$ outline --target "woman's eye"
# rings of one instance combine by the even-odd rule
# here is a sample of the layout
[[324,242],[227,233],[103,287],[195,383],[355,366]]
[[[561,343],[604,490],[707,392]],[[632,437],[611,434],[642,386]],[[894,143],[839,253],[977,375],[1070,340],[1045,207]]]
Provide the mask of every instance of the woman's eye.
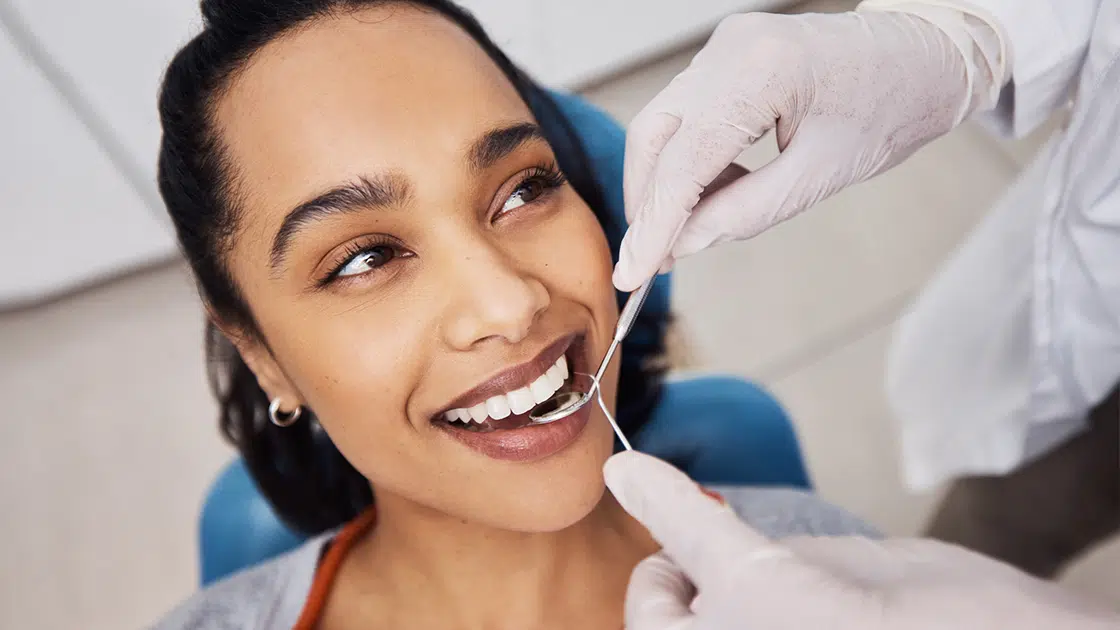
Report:
[[396,256],[395,250],[389,246],[381,245],[367,248],[353,257],[336,272],[336,277],[344,277],[360,275],[387,264]]
[[537,199],[544,193],[546,188],[544,182],[535,178],[524,181],[518,188],[506,201],[502,207],[501,212],[507,212],[520,207]]

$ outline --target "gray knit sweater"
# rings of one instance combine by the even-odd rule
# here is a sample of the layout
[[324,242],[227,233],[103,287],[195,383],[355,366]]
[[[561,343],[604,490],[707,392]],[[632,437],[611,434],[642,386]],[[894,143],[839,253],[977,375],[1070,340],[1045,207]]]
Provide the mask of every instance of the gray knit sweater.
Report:
[[[266,563],[238,573],[196,594],[154,626],[155,630],[290,630],[298,618],[308,596],[324,546],[332,539],[332,533],[311,540],[291,552]],[[739,487],[735,488],[716,488],[743,519],[764,534],[776,538],[799,535],[857,535],[879,537],[875,530],[844,511],[824,502],[810,494],[798,491]]]

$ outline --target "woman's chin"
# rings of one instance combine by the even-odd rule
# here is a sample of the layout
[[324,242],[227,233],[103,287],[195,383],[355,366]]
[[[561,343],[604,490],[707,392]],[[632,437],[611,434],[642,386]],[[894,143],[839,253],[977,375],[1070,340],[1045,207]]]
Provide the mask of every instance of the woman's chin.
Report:
[[588,430],[573,447],[548,459],[525,465],[523,471],[502,466],[503,470],[494,477],[486,492],[475,496],[485,500],[485,505],[478,503],[474,504],[475,520],[486,522],[500,529],[530,533],[543,533],[563,530],[581,521],[597,507],[604,497],[605,489],[601,468],[613,450],[611,435],[603,435],[597,430]]
[[597,508],[606,496],[605,487],[600,477],[578,487],[566,483],[564,487],[553,487],[544,492],[525,497],[519,505],[507,505],[502,514],[494,514],[495,518],[489,519],[497,528],[524,533],[548,533],[561,531],[570,528],[583,520]]

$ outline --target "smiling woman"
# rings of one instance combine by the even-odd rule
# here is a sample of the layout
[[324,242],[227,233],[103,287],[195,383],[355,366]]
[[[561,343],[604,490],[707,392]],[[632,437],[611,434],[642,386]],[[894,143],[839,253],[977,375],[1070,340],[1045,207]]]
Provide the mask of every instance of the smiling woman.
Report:
[[[613,449],[613,435],[601,412],[589,405],[561,422],[530,427],[527,411],[596,366],[610,342],[618,314],[602,198],[578,141],[550,97],[515,68],[468,15],[445,1],[324,0],[203,0],[204,30],[173,59],[161,95],[160,188],[212,319],[210,351],[224,428],[281,517],[308,533],[323,533],[295,553],[224,582],[173,613],[160,627],[545,627],[618,628],[628,575],[637,562],[658,548],[604,489],[601,467]],[[803,495],[741,495],[732,491],[731,505],[769,519],[771,533],[860,530],[849,519]],[[614,363],[601,380],[603,398],[631,431],[641,425],[657,395],[659,371]],[[665,313],[650,313],[641,322],[660,348]]]

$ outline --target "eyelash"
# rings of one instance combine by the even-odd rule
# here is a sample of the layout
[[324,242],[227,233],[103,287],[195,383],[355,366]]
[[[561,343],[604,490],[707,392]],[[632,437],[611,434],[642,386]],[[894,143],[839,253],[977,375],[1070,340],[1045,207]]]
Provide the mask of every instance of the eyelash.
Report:
[[[400,256],[403,249],[397,240],[387,236],[376,235],[363,240],[354,242],[348,245],[340,257],[340,262],[334,266],[330,272],[323,278],[318,283],[321,288],[336,282],[346,281],[365,275],[365,273],[348,276],[341,276],[341,272],[361,255],[370,253],[377,248],[388,248],[392,250],[394,259]],[[371,271],[376,271],[379,267]]]
[[[538,182],[543,186],[539,198],[524,203],[527,205],[535,202],[545,197],[554,190],[564,185],[567,181],[566,177],[554,162],[532,167],[525,175],[509,195],[511,196],[531,183]],[[500,212],[495,216],[500,216]]]
[[[333,283],[357,278],[377,271],[381,266],[370,271],[350,276],[341,276],[341,271],[361,255],[370,253],[376,248],[387,247],[393,249],[393,260],[401,255],[403,249],[397,240],[387,236],[378,235],[366,240],[354,242],[348,246],[340,258],[340,262],[318,283],[321,288]],[[537,198],[523,204],[530,205],[538,202],[547,197],[551,192],[567,183],[567,179],[555,162],[535,166],[528,170],[508,196],[511,197],[531,183],[538,182],[542,185],[542,191]],[[494,218],[502,215],[500,211]],[[507,212],[515,212],[516,208]]]

